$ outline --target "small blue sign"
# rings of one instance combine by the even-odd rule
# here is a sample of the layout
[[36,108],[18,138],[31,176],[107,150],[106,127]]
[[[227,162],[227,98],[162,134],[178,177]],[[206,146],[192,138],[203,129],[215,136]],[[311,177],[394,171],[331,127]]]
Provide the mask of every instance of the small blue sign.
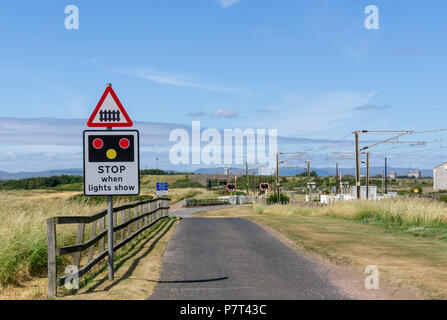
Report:
[[159,191],[168,191],[168,183],[166,182],[162,183],[156,183],[156,190]]

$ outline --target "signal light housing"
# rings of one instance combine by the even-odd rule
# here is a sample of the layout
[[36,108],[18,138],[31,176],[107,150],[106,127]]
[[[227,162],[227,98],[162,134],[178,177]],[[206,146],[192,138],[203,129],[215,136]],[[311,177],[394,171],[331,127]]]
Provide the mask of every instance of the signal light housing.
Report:
[[91,135],[88,137],[89,141],[89,162],[134,162],[134,137],[131,135],[120,134],[116,135],[103,135],[100,134],[96,135]]

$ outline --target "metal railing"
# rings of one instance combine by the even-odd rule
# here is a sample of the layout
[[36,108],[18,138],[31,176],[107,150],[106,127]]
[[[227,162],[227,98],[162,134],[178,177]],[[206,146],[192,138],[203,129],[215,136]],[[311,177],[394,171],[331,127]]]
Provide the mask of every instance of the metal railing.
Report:
[[[47,219],[48,268],[48,297],[52,298],[57,295],[57,288],[74,278],[80,278],[96,265],[108,256],[108,248],[105,247],[105,240],[108,232],[107,227],[107,209],[90,216],[68,216],[54,217]],[[121,248],[140,234],[160,220],[169,216],[169,203],[170,199],[157,198],[157,199],[148,200],[113,208],[113,252]],[[57,247],[57,225],[68,225],[77,223],[76,244],[62,247]],[[59,278],[57,274],[57,257],[62,255],[73,254],[73,265],[77,271]],[[81,269],[81,253],[88,249],[87,256],[83,258],[86,263]],[[86,228],[86,225],[91,225],[88,240],[84,241]],[[96,228],[99,221],[99,230]]]

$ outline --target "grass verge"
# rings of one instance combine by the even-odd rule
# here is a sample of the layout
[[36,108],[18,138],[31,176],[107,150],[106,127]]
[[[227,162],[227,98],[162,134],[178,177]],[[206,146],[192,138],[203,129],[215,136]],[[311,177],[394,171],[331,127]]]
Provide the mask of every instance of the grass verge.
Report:
[[348,219],[370,224],[379,225],[388,228],[397,229],[405,231],[416,236],[426,236],[430,237],[434,236],[440,239],[447,239],[447,203],[425,198],[403,197],[378,201],[345,201],[318,208],[313,208],[302,206],[268,206],[254,205],[255,211],[261,215],[278,216],[292,216],[296,215],[307,216],[323,216]]
[[[203,217],[243,217],[251,220],[261,225],[267,226],[280,233],[290,240],[300,248],[313,252],[337,264],[355,266],[361,275],[365,267],[369,265],[374,265],[379,269],[381,282],[397,287],[414,288],[412,294],[430,299],[447,299],[447,272],[445,268],[447,264],[447,242],[435,236],[427,235],[420,237],[397,228],[390,228],[385,225],[369,224],[360,219],[347,219],[348,214],[352,216],[352,212],[337,216],[333,215],[323,214],[319,209],[297,208],[291,211],[273,207],[262,210],[258,207],[244,206],[243,207],[202,212],[196,215]],[[305,212],[300,214],[301,210]]]
[[[91,201],[87,199],[81,199],[78,192],[34,190],[15,190],[0,192],[0,218],[2,222],[0,226],[0,297],[9,292],[14,292],[20,297],[42,297],[39,279],[46,278],[47,258],[46,219],[55,216],[70,216],[89,215],[104,209],[106,205],[100,201]],[[58,230],[57,239],[59,247],[75,243],[76,225],[71,226],[61,226]],[[68,263],[71,258],[67,255],[58,260],[59,266],[62,271]],[[135,201],[139,199],[130,198],[118,198],[114,204],[119,205]],[[27,285],[36,288],[31,292],[24,289]],[[18,291],[14,288],[23,289]]]
[[160,276],[161,259],[165,248],[179,219],[171,217],[161,221],[145,232],[125,247],[117,251],[115,259],[115,279],[112,281],[108,281],[108,273],[107,264],[105,263],[94,271],[89,273],[80,283],[80,289],[72,292],[66,290],[62,286],[61,293],[61,299],[130,300],[135,300],[148,299],[152,293]]

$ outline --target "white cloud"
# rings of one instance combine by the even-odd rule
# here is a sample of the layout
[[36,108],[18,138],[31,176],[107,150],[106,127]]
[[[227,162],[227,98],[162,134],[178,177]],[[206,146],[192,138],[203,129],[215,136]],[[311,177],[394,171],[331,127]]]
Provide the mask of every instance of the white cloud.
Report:
[[361,105],[370,104],[371,100],[376,96],[377,91],[373,91],[368,93],[360,93],[340,91],[328,92],[316,95],[301,95],[293,93],[287,93],[275,104],[266,108],[269,109],[277,110],[275,117],[268,117],[264,123],[258,122],[262,125],[278,129],[278,134],[284,136],[296,136],[299,134],[318,134],[322,133],[327,136],[335,128],[344,127],[343,132],[347,130],[351,130],[349,120],[357,116],[355,108]]
[[231,6],[241,1],[239,0],[217,0],[217,1],[220,5],[222,8],[226,8]]
[[237,118],[239,117],[239,113],[236,110],[232,109],[218,109],[210,116],[213,118]]
[[[58,151],[69,146],[82,146],[82,131],[88,129],[86,126],[87,119],[65,119],[43,118],[0,118],[0,150],[20,148],[21,152],[30,151],[38,151],[45,152],[57,145]],[[160,145],[169,143],[168,138],[170,131],[175,128],[184,128],[187,126],[174,124],[147,122],[141,122],[135,121],[134,128],[140,131],[141,141],[141,145]],[[20,151],[15,149],[13,151]]]
[[[24,118],[0,118],[0,169],[12,172],[19,171],[38,171],[54,169],[82,168],[82,132],[87,129],[86,124],[86,119]],[[173,145],[169,141],[169,134],[173,129],[182,128],[191,133],[191,127],[186,125],[163,123],[135,122],[134,126],[140,133],[141,168],[150,167],[155,167],[155,157],[160,157],[160,168],[182,170],[181,167],[171,165],[168,159],[169,148]],[[307,139],[288,137],[278,137],[278,142],[282,145],[296,146],[298,144],[303,145],[312,145],[331,142],[329,140]],[[234,110],[230,109],[219,109],[214,114],[216,118],[235,117],[240,115]]]
[[150,69],[144,68],[135,68],[127,70],[114,70],[110,72],[121,74],[124,74],[151,81],[158,83],[175,86],[193,88],[212,91],[218,91],[235,93],[242,91],[239,89],[231,88],[222,86],[206,84],[206,83],[199,82],[189,76],[178,74],[161,72]]
[[[54,169],[82,168],[82,131],[86,129],[86,119],[19,118],[0,118],[0,170],[12,172],[19,171],[38,171]],[[322,134],[330,139],[321,139],[321,134],[317,134],[325,125],[334,126],[346,119],[346,115],[336,115],[343,112],[356,114],[351,107],[363,104],[358,101],[371,99],[374,94],[345,94],[338,93],[311,98],[296,97],[287,99],[283,103],[289,103],[287,108],[280,116],[270,117],[269,122],[265,124],[264,129],[279,127],[278,145],[279,151],[293,150],[300,151],[316,151],[311,156],[316,166],[327,166],[326,158],[331,158],[335,155],[348,157],[352,157],[353,143],[353,134],[339,142],[340,135],[335,136],[332,132]],[[182,128],[190,133],[192,128],[188,125],[183,125],[164,123],[135,122],[134,128],[140,130],[140,142],[141,168],[152,168],[156,166],[155,158],[159,157],[159,167],[165,169],[184,170],[186,167],[172,165],[169,161],[169,150],[172,145],[169,141],[169,134],[173,129]],[[437,162],[441,163],[442,157],[435,154],[431,157],[427,158],[424,153],[404,152],[399,152],[396,159],[396,163],[404,163],[411,155],[415,156],[413,165],[417,162],[420,168],[434,166]],[[284,132],[303,129],[314,132],[311,138],[286,137]],[[237,111],[230,109],[220,109],[215,112],[216,117],[230,117],[238,115]],[[342,123],[343,134],[351,129]],[[194,170],[204,165],[188,168]],[[257,128],[263,128],[262,124],[257,123]],[[310,109],[309,113],[305,111],[304,107]],[[366,138],[362,142],[367,144]]]

